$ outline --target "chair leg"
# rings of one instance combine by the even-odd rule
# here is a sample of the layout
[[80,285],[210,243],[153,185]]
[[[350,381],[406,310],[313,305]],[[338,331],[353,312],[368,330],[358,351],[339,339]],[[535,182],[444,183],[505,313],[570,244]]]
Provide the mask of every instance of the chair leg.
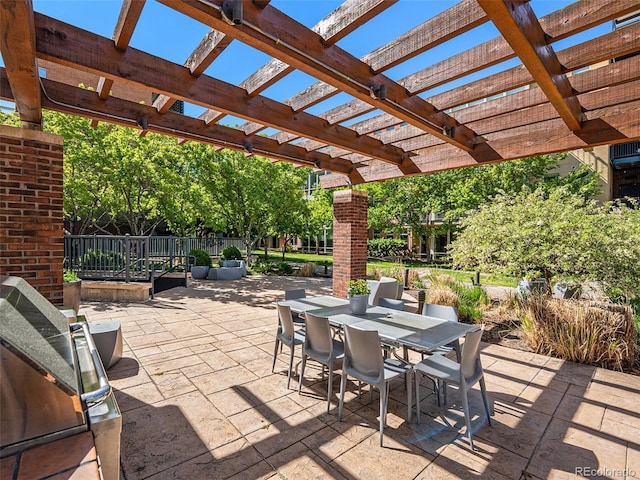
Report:
[[344,399],[344,395],[346,388],[347,376],[345,372],[343,371],[341,375],[340,391],[339,398],[338,417],[338,421],[341,421],[343,407]]
[[274,354],[272,368],[272,372],[273,374],[275,370],[276,358],[278,353],[278,349],[280,342],[278,338],[276,338],[275,343]]
[[301,367],[298,384],[298,392],[300,395],[301,390],[302,382],[306,365],[306,359],[307,357],[303,351],[301,363]]
[[486,413],[487,415],[488,424],[491,426],[491,421],[490,417],[491,417],[488,398],[486,390],[486,385],[483,377],[478,381],[480,382],[481,390],[482,395]]
[[414,372],[415,378],[415,390],[416,404],[416,408],[417,424],[420,424],[420,384],[419,386],[420,377],[422,374],[417,371]]
[[379,425],[380,437],[380,447],[384,446],[383,445],[383,431],[385,423],[386,406],[387,394],[387,388],[388,384],[383,384],[380,389],[380,421]]
[[291,388],[290,387],[291,373],[293,366],[294,353],[295,347],[295,343],[291,342],[293,343],[290,346],[290,352],[289,363],[288,374],[287,389]]
[[442,383],[443,387],[442,385],[444,399],[444,403],[445,407],[448,403],[447,398],[447,383],[443,381]]
[[328,367],[328,383],[327,404],[327,414],[330,411],[331,399],[333,384],[333,364],[331,363]]
[[467,434],[470,444],[471,450],[474,450],[473,442],[472,438],[471,421],[469,412],[468,397],[468,391],[466,387],[462,385],[460,385],[463,407],[467,430]]
[[412,397],[412,388],[413,380],[411,377],[411,370],[408,370],[405,375],[405,383],[407,386],[407,409],[408,407],[407,416],[407,422],[410,423],[412,418],[412,407],[413,409],[412,402],[413,398]]

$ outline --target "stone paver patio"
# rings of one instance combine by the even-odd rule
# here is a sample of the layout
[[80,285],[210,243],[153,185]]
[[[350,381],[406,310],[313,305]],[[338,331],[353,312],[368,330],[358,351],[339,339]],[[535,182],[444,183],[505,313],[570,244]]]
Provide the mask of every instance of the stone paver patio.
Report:
[[503,479],[640,478],[640,378],[489,344],[482,345],[482,359],[493,411],[492,426],[487,425],[477,385],[470,397],[476,451],[471,451],[467,443],[460,399],[453,387],[449,392],[449,406],[438,407],[427,382],[423,385],[422,424],[406,424],[406,397],[402,380],[393,383],[383,449],[378,446],[378,395],[370,405],[368,392],[358,400],[353,382],[346,398],[344,421],[337,422],[338,380],[334,384],[334,401],[330,415],[326,413],[326,382],[320,380],[320,369],[310,364],[300,396],[294,389],[286,389],[286,353],[280,354],[274,375],[271,366],[277,319],[273,301],[282,298],[284,289],[305,287],[309,295],[331,293],[331,280],[257,276],[229,282],[204,281],[158,294],[155,299],[145,303],[85,303],[80,310],[92,321],[121,320],[125,345],[123,359],[108,372],[123,414],[122,463],[123,479],[305,479],[309,478],[374,479],[385,477],[396,479]]

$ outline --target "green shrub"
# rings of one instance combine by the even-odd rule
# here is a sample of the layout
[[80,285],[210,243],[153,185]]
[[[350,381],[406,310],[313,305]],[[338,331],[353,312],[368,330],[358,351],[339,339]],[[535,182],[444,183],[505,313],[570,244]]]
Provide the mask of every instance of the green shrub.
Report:
[[271,262],[261,257],[259,257],[252,263],[251,268],[252,271],[259,274],[267,274],[271,272],[273,266]]
[[379,238],[367,240],[367,254],[369,257],[378,258],[393,256],[406,256],[409,252],[407,248],[407,241],[402,239],[390,238]]
[[242,256],[241,252],[237,247],[233,245],[229,245],[223,249],[221,259],[224,260],[241,260]]
[[122,253],[112,252],[105,253],[100,250],[89,249],[83,256],[82,261],[85,268],[96,269],[94,270],[124,269],[126,262],[126,258]]
[[193,265],[196,266],[211,266],[211,258],[208,252],[204,250],[200,249],[191,249],[189,252],[190,262],[192,256],[195,259]]
[[293,268],[289,263],[285,262],[281,262],[276,265],[276,267],[277,273],[281,275],[289,275],[293,272]]
[[78,280],[79,280],[79,278],[74,270],[64,270],[63,275],[63,280],[65,283],[74,282]]

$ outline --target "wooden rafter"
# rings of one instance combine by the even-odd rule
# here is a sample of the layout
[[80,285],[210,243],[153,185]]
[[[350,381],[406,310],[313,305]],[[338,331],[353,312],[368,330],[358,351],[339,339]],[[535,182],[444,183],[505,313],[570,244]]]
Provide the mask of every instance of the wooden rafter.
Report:
[[33,8],[30,0],[1,0],[0,5],[0,50],[6,68],[11,90],[23,125],[28,128],[40,130],[42,121],[41,104],[41,94],[38,70],[35,53],[36,49],[35,31],[33,19]]
[[[226,48],[231,43],[232,39],[216,29],[211,29],[203,39],[185,62],[184,66],[188,68],[193,76],[200,76],[204,71]],[[176,99],[166,95],[159,95],[153,103],[160,113],[165,113],[175,103]]]
[[[348,0],[315,25],[312,30],[321,36],[326,45],[332,45],[384,10],[392,6],[397,0]],[[252,96],[260,93],[294,70],[291,66],[276,58],[273,58],[242,82],[239,86],[246,89],[248,95]],[[241,127],[246,133],[255,133],[266,127],[256,122],[249,122]]]
[[[414,94],[439,86],[512,58],[515,54],[507,42],[501,36],[488,41],[407,76],[398,81]],[[540,21],[552,41],[559,40],[640,8],[640,0],[605,2],[598,0],[582,0],[541,18]],[[533,79],[526,69],[518,67],[502,72],[427,99],[427,101],[442,110],[488,97],[531,83]],[[599,61],[611,58],[610,52],[624,48],[622,42],[632,43],[633,37],[626,37],[619,32],[614,32],[601,39],[587,42],[581,47],[570,47],[558,53],[565,65],[570,69],[582,68]],[[336,107],[320,115],[332,123],[338,123],[370,111],[371,107],[358,100],[353,101]],[[352,126],[361,134],[399,124],[398,120],[386,114]],[[598,58],[585,56],[587,52],[598,52]],[[601,48],[605,45],[609,45],[608,49]]]
[[[568,151],[593,146],[627,142],[640,138],[640,100],[633,99],[627,102],[614,101],[615,105],[603,107],[586,113],[586,119],[582,129],[576,133],[570,131],[559,117],[527,125],[506,128],[498,132],[487,135],[489,143],[506,159],[524,158],[541,154]],[[444,169],[478,165],[475,161],[463,151],[453,149],[448,144],[441,144],[419,150],[419,154],[412,158],[420,173],[433,173]],[[357,168],[365,182],[376,181],[405,176],[398,168],[391,165],[383,165],[375,161],[364,167]],[[334,174],[321,178],[323,187],[347,186],[344,176]],[[615,94],[619,98],[631,95],[629,90],[622,89]],[[443,162],[454,166],[443,167]]]
[[[160,0],[169,6],[203,23],[219,29],[249,45],[285,62],[290,65],[340,89],[345,92],[418,127],[441,139],[475,155],[479,161],[496,160],[495,153],[488,149],[478,149],[474,132],[442,112],[438,111],[420,97],[408,95],[404,88],[382,74],[372,75],[368,65],[334,45],[324,46],[321,37],[270,6],[260,10],[248,2],[244,4],[243,24],[230,26],[223,18],[221,11],[223,0],[214,0],[206,4],[186,2],[176,3],[170,0]],[[383,94],[377,94],[377,99],[372,93],[377,86],[386,88],[386,99],[380,98]],[[430,116],[430,120],[426,120],[425,116]]]
[[290,107],[262,96],[248,98],[243,89],[206,75],[194,78],[186,68],[130,47],[124,52],[115,49],[112,42],[105,38],[43,15],[35,13],[37,55],[41,58],[92,73],[167,95],[172,95],[179,99],[253,120],[285,130],[300,133],[309,138],[314,138],[327,144],[341,147],[401,166],[407,157],[406,153],[397,147],[386,145],[370,137],[360,136],[348,128],[339,126],[327,126],[322,119],[303,112],[291,116]]
[[548,44],[543,30],[535,14],[528,3],[516,0],[477,0],[479,4],[484,10],[531,74],[533,78],[543,90],[563,120],[572,131],[580,130],[584,117],[580,105],[572,89],[569,81],[552,47]]
[[[126,49],[130,41],[144,6],[146,0],[124,0],[120,12],[113,35],[113,40],[116,48],[122,50]],[[101,99],[106,99],[109,95],[113,85],[113,80],[102,77],[98,80],[97,90]]]
[[[326,154],[305,151],[302,147],[286,144],[282,145],[275,141],[266,137],[248,137],[239,130],[219,125],[206,126],[202,121],[171,112],[160,114],[151,106],[145,105],[111,96],[101,101],[95,92],[48,80],[42,79],[46,94],[43,98],[43,106],[48,109],[80,116],[86,116],[108,122],[137,128],[136,119],[141,116],[148,120],[148,131],[179,137],[232,149],[243,150],[245,142],[251,142],[254,152],[275,159],[313,167],[320,165],[324,168],[345,174],[351,173],[353,169],[350,162],[339,159],[333,159]],[[8,84],[7,71],[0,67],[0,86],[3,90]],[[6,99],[13,99],[10,95]]]
[[[553,43],[640,10],[640,0],[580,0],[538,19],[526,0],[464,0],[445,10],[358,59],[335,42],[382,13],[392,18],[395,9],[386,10],[397,0],[348,0],[312,28],[307,28],[263,0],[244,0],[242,22],[233,25],[223,22],[219,12],[224,0],[159,0],[212,28],[182,66],[128,46],[144,1],[125,0],[111,40],[32,12],[30,0],[0,0],[0,48],[7,68],[0,70],[0,97],[15,100],[24,124],[38,125],[41,107],[135,127],[137,117],[146,117],[149,131],[176,136],[183,141],[207,142],[218,148],[243,148],[248,141],[254,154],[334,172],[321,180],[325,186],[357,184],[579,148],[637,140],[640,136],[640,63],[636,55],[640,50],[640,23],[627,22],[618,29],[554,52]],[[266,53],[274,58],[235,86],[203,73],[233,38]],[[462,34],[489,20],[497,26],[502,35],[432,64],[425,54],[420,69],[400,79],[389,68],[419,64],[408,60],[448,41],[457,42]],[[101,76],[99,93],[52,81],[64,77],[38,78],[37,57],[75,69],[77,73]],[[262,93],[295,69],[316,77],[316,82],[280,103]],[[160,94],[152,107],[109,96],[112,81]],[[177,99],[206,108],[200,119],[165,111]],[[347,93],[353,100],[311,116],[309,108],[338,93]],[[486,70],[518,56],[524,64],[486,75]],[[227,114],[248,121],[238,128],[224,127],[216,123]],[[256,134],[268,126],[280,130],[269,137]],[[386,96],[372,88],[384,84]],[[471,73],[478,79],[462,84]]]
[[[572,70],[581,69],[617,56],[622,56],[632,52],[640,50],[640,24],[634,24],[625,28],[565,49],[556,53],[567,69]],[[500,94],[531,84],[533,80],[532,76],[524,66],[520,65],[455,88],[428,98],[429,102],[444,110]],[[351,126],[360,134],[364,134],[389,127],[398,124],[397,120],[387,115],[380,115]],[[330,111],[336,115],[340,115],[340,108]],[[624,76],[624,73],[618,73],[615,77]],[[513,106],[518,107],[518,103],[514,101]],[[608,82],[613,82],[612,78],[608,78]],[[459,119],[462,124],[465,120]],[[582,75],[573,78],[578,78]]]

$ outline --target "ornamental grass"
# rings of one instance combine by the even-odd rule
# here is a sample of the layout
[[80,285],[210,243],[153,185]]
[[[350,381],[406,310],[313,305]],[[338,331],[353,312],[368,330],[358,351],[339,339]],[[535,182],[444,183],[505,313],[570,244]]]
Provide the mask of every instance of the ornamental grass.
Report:
[[549,355],[576,362],[616,370],[623,371],[637,362],[639,351],[632,309],[628,306],[597,302],[581,302],[577,300],[564,300],[535,295],[527,298],[523,306],[521,319],[526,338],[531,348],[538,353]]

